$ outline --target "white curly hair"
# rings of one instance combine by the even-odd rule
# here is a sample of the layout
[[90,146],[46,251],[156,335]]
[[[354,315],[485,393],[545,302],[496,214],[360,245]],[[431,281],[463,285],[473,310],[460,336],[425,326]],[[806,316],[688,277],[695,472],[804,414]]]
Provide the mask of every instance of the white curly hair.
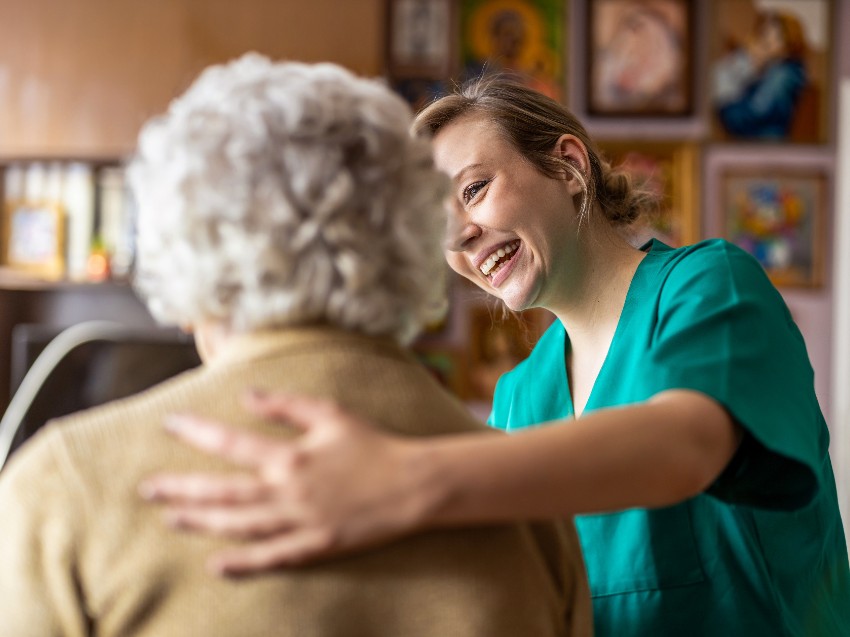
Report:
[[139,208],[136,287],[158,320],[191,327],[211,319],[240,332],[290,325],[324,323],[369,334],[394,335],[402,344],[409,341],[427,324],[444,315],[446,272],[441,247],[445,223],[444,201],[448,180],[434,168],[429,142],[409,135],[412,114],[406,104],[379,81],[360,78],[334,64],[275,63],[257,54],[248,54],[230,63],[207,68],[183,95],[171,103],[167,113],[148,122],[140,134],[138,150],[129,167],[129,182]]

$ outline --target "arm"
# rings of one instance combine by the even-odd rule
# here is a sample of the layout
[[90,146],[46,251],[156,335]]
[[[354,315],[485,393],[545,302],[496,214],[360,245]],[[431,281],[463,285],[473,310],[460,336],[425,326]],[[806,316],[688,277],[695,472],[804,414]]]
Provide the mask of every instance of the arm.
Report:
[[173,420],[171,428],[178,436],[202,449],[252,468],[253,473],[238,480],[205,476],[157,476],[142,485],[143,496],[168,503],[167,519],[175,526],[254,541],[216,556],[210,566],[218,572],[236,572],[304,562],[381,543],[419,529],[531,518],[553,518],[571,514],[673,504],[702,491],[718,476],[734,453],[740,435],[725,411],[713,401],[694,392],[676,391],[661,394],[645,404],[597,412],[563,426],[541,428],[513,436],[470,435],[414,440],[385,435],[328,403],[293,397],[253,397],[248,404],[258,414],[305,427],[305,435],[295,442],[279,442],[235,432],[193,417]]
[[434,439],[426,453],[432,454],[440,505],[433,512],[433,523],[444,524],[483,522],[524,518],[547,518],[565,515],[613,511],[636,507],[661,507],[675,504],[705,490],[722,472],[737,448],[742,434],[722,407],[704,395],[688,391],[668,391],[643,404],[600,411],[563,426],[537,428],[509,437],[466,437],[460,440]]

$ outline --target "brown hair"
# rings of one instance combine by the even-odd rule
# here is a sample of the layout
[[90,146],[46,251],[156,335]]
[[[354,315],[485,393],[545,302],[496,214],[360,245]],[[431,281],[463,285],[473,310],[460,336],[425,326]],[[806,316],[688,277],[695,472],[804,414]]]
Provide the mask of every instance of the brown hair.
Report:
[[803,61],[807,51],[805,36],[801,22],[797,17],[787,12],[774,11],[759,14],[756,21],[756,33],[760,32],[766,24],[775,23],[780,27],[785,45],[786,49],[786,55],[789,59]]
[[[595,200],[606,218],[613,224],[630,224],[644,211],[655,207],[657,203],[655,194],[634,185],[629,174],[622,170],[615,169],[602,157],[584,127],[570,111],[554,100],[513,80],[500,76],[490,76],[474,80],[456,89],[455,93],[439,99],[428,106],[416,117],[413,126],[415,134],[436,135],[441,128],[460,117],[469,113],[479,114],[497,125],[511,144],[542,173],[553,178],[559,178],[566,169],[582,183],[584,191],[578,204],[582,219],[589,213]],[[579,168],[553,154],[557,141],[564,134],[572,134],[585,146],[589,160],[589,175],[585,175]]]

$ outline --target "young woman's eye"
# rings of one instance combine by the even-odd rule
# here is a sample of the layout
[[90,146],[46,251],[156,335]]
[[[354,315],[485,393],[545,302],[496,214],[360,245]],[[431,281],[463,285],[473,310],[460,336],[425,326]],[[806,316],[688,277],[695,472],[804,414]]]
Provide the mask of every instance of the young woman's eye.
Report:
[[462,196],[464,204],[468,204],[486,185],[489,181],[476,181],[467,186],[463,191]]

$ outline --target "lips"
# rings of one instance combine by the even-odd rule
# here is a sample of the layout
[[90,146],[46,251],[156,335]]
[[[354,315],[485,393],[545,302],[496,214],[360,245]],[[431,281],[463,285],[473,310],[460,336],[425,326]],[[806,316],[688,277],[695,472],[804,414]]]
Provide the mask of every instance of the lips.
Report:
[[495,275],[506,263],[512,259],[520,245],[520,241],[515,240],[504,244],[494,249],[482,259],[479,259],[478,268],[485,276]]

